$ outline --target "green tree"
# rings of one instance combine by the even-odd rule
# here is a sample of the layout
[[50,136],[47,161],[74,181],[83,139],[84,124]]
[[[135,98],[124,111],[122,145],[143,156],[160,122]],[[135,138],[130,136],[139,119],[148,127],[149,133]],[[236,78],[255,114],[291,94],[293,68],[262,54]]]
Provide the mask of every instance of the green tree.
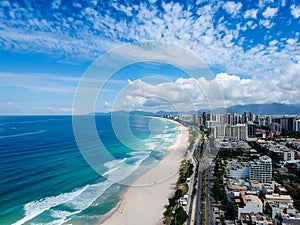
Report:
[[[174,220],[174,225],[175,225],[175,223],[176,221],[176,225],[181,225],[185,223],[185,222],[188,218],[188,216],[184,209],[182,207],[178,207],[180,208],[176,209],[174,217],[175,217],[174,219],[175,221]],[[172,222],[171,223],[172,225]]]
[[177,189],[179,190],[176,190],[174,199],[175,198],[177,200],[181,197],[183,196],[183,190],[182,189]]

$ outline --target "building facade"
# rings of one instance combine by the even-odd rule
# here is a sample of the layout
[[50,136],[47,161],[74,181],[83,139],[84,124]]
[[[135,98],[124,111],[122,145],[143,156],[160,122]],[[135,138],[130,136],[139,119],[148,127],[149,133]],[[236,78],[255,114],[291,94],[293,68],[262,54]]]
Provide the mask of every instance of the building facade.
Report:
[[266,183],[271,182],[272,178],[272,162],[271,158],[265,155],[260,157],[259,160],[252,162],[249,163],[249,176],[250,180],[254,180],[259,182],[262,183]]

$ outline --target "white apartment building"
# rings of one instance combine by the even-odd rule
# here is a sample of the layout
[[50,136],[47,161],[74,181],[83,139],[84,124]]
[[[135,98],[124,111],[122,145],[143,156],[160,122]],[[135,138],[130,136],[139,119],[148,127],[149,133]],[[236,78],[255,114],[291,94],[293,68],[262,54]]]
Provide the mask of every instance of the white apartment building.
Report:
[[272,178],[272,162],[271,158],[265,155],[266,156],[261,156],[258,161],[249,162],[249,176],[250,180],[254,180],[259,182],[262,183],[266,183],[271,182]]
[[295,152],[292,150],[287,150],[289,151],[284,151],[283,154],[283,160],[286,161],[293,161],[295,158]]
[[228,170],[227,172],[227,176],[231,178],[242,179],[249,178],[249,165],[244,163],[245,164],[240,163],[236,163],[235,165],[232,164]]
[[244,206],[239,208],[238,209],[238,219],[240,219],[244,214],[257,213],[262,213],[263,211],[263,204],[260,199],[256,196],[250,195],[246,195],[242,196],[242,202]]
[[300,119],[299,119],[295,121],[295,125],[294,128],[295,126],[295,131],[300,131]]

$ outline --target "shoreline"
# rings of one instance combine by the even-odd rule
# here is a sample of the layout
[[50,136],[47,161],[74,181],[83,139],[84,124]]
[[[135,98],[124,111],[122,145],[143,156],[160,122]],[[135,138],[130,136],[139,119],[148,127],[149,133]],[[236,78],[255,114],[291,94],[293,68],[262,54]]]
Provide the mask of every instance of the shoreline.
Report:
[[169,120],[177,126],[179,130],[174,142],[168,147],[168,152],[160,162],[153,168],[141,175],[128,187],[120,194],[120,200],[116,207],[100,220],[96,225],[111,225],[120,224],[137,225],[141,224],[145,225],[162,224],[163,213],[168,202],[168,199],[172,193],[173,195],[174,185],[177,182],[181,160],[183,160],[184,154],[188,146],[188,128],[175,121]]

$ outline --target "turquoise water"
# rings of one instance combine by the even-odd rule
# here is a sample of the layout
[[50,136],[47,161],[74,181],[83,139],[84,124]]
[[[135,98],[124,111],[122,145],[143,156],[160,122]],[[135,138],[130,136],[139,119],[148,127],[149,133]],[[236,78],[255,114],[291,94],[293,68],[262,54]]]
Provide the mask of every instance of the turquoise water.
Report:
[[[13,224],[93,224],[106,215],[117,205],[122,190],[128,186],[121,182],[117,182],[125,178],[132,178],[157,164],[166,153],[166,148],[174,142],[178,130],[176,126],[169,121],[156,118],[133,116],[129,118],[130,129],[133,134],[132,140],[126,136],[126,143],[122,144],[116,136],[115,131],[112,125],[110,116],[96,116],[95,119],[98,135],[107,150],[113,158],[105,155],[101,158],[99,167],[103,174],[96,173],[85,160],[78,148],[74,136],[71,116],[12,116],[10,117],[0,117],[0,225]],[[85,144],[90,152],[101,151],[96,140],[89,139]],[[124,146],[128,142],[130,146]]]

